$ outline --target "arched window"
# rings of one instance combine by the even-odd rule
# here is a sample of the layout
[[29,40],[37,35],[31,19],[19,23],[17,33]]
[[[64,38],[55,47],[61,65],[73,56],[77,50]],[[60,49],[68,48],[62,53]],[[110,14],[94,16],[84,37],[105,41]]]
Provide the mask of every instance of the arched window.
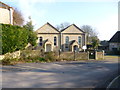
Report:
[[69,42],[69,38],[70,37],[66,36],[66,44],[70,43]]
[[81,37],[79,35],[78,39],[78,43],[80,46],[81,42]]
[[69,41],[69,37],[67,35],[66,37],[65,44],[66,42],[65,47],[66,48],[68,48]]
[[43,41],[41,36],[39,39],[39,45],[42,46],[42,41]]
[[54,46],[58,45],[57,44],[57,39],[55,35],[54,40]]

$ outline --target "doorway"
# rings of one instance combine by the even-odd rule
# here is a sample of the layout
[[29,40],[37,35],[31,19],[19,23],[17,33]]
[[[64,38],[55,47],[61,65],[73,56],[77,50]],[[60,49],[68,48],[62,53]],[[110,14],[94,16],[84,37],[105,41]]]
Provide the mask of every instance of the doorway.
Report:
[[76,45],[73,46],[73,51],[78,51],[78,46]]
[[46,47],[46,52],[51,52],[52,51],[51,48],[51,44],[47,44]]

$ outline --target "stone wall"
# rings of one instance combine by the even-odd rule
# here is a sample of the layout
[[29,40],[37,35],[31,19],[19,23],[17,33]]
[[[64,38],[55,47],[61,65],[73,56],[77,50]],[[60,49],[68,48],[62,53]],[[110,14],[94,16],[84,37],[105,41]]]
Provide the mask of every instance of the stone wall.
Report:
[[80,53],[75,53],[75,59],[78,60],[89,60],[89,53],[87,52],[78,52]]
[[0,60],[4,59],[5,58],[9,58],[10,59],[14,58],[18,58],[19,60],[21,51],[17,51],[12,53],[7,53],[3,55],[0,55]]
[[41,56],[42,54],[40,50],[24,50],[22,51],[18,51],[11,53],[7,53],[4,55],[0,55],[0,60],[5,59],[3,58],[12,59],[16,58],[19,59],[20,58],[33,57]]
[[60,59],[67,60],[88,60],[89,58],[89,54],[86,52],[79,52],[81,53],[75,52],[76,53],[72,52],[62,52],[60,55]]
[[61,52],[60,55],[59,59],[68,60],[74,60],[74,53],[72,52]]
[[4,55],[0,55],[0,60],[4,59]]
[[102,52],[103,51],[99,52],[96,52],[96,60],[100,59],[104,59],[104,51]]
[[[2,55],[0,56],[0,60],[4,59],[5,58],[10,58],[8,59],[17,58],[19,59],[20,58],[35,57],[39,57],[37,56],[44,57],[46,53],[42,52],[39,50],[24,50],[22,51],[17,51],[12,53],[8,53],[4,55]],[[63,52],[59,53],[56,53],[54,57],[61,60],[89,60],[89,52]],[[102,52],[103,51],[99,52],[95,52],[95,58],[96,60],[100,59],[104,59],[104,51]]]
[[20,57],[24,58],[29,57],[35,57],[39,56],[42,57],[42,54],[40,50],[23,50],[22,52],[21,50]]

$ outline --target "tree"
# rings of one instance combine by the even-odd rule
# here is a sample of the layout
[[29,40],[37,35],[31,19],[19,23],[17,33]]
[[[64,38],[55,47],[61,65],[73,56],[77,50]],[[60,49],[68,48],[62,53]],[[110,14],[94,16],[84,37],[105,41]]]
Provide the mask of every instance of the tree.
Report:
[[24,22],[24,19],[21,12],[17,9],[15,9],[13,13],[13,25],[17,25],[22,26]]
[[19,50],[24,49],[24,48],[28,43],[28,33],[26,29],[19,26],[17,26],[6,24],[2,24],[2,54],[4,54],[8,52],[13,52]]
[[59,31],[69,26],[71,24],[67,22],[63,22],[65,23],[61,23],[60,25],[56,25],[56,27]]
[[93,49],[97,49],[99,45],[99,41],[100,42],[98,38],[96,37],[92,37],[92,44],[91,42]]
[[28,37],[28,42],[33,46],[37,45],[36,44],[37,36],[35,32],[33,31],[34,27],[32,24],[31,16],[30,18],[29,16],[29,21],[25,24],[27,25],[22,26],[28,30],[28,35],[29,39]]
[[91,26],[87,25],[83,25],[81,28],[83,31],[87,33],[87,37],[86,35],[87,40],[87,44],[91,43],[93,38],[98,38],[98,34],[95,29],[94,30]]
[[26,24],[27,25],[22,26],[25,28],[30,31],[33,31],[34,27],[32,24],[32,21],[30,15],[29,18],[28,16],[29,20]]

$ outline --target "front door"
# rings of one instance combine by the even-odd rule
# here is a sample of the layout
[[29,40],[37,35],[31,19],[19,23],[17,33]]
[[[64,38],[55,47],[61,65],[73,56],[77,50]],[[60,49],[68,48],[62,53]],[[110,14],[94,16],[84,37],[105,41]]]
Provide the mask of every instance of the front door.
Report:
[[74,51],[78,51],[78,46],[76,44],[74,47]]
[[51,52],[51,44],[47,44],[46,47],[46,52]]

